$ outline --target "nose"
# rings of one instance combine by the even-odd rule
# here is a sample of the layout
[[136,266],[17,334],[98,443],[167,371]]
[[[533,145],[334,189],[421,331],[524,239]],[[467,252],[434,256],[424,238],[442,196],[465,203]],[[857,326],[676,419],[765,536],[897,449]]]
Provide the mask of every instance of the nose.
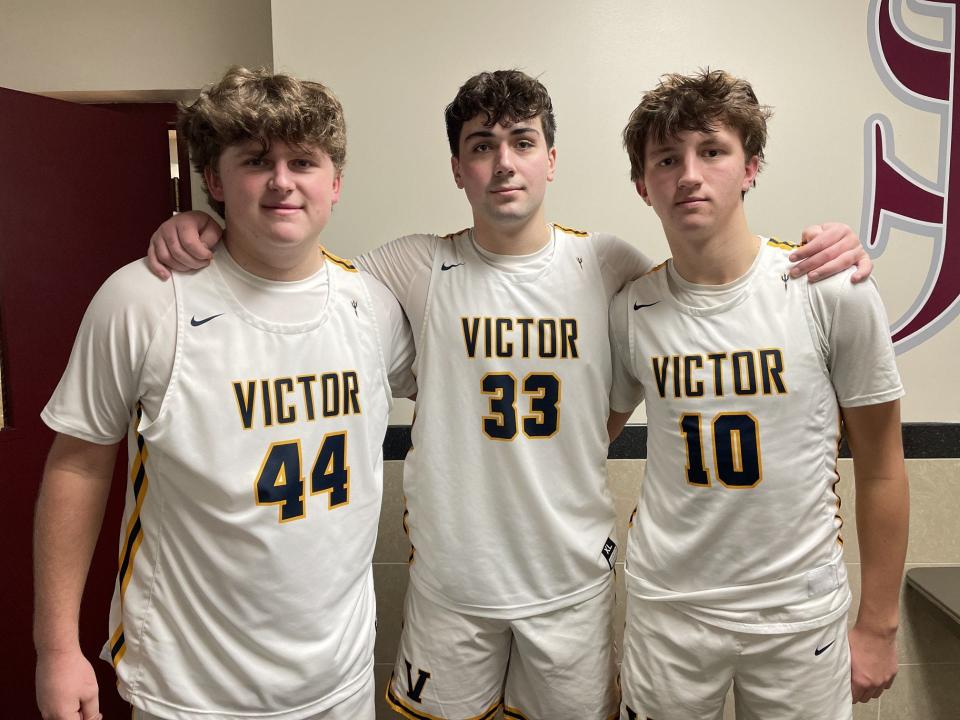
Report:
[[683,159],[683,163],[682,172],[678,181],[679,187],[688,189],[695,188],[702,184],[702,171],[699,157],[694,154]]
[[293,188],[292,176],[287,166],[283,163],[277,163],[274,167],[272,172],[268,180],[268,189],[280,192],[290,192]]
[[514,158],[511,149],[506,142],[497,148],[496,155],[496,162],[495,173],[499,176],[512,176],[515,172]]

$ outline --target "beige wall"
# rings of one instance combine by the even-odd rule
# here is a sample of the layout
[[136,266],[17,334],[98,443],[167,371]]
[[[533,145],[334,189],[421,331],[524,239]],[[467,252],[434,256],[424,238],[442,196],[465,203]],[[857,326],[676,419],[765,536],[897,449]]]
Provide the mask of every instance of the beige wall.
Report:
[[270,0],[94,0],[85,3],[72,0],[0,0],[0,86],[35,93],[63,91],[111,91],[197,89],[217,78],[230,65],[271,66]]
[[[541,77],[551,92],[557,113],[559,169],[547,200],[549,219],[569,226],[616,232],[660,260],[668,251],[655,215],[638,200],[618,137],[630,110],[661,73],[719,66],[751,79],[762,101],[775,107],[766,168],[747,204],[753,231],[798,240],[803,225],[834,218],[860,229],[864,171],[863,139],[865,119],[876,112],[886,114],[894,124],[897,154],[918,172],[936,178],[939,134],[936,116],[909,108],[887,90],[872,65],[867,42],[867,0],[794,3],[739,0],[721,3],[699,0],[679,4],[610,0],[592,2],[487,0],[481,7],[435,0],[406,3],[378,0],[349,4],[316,3],[309,0],[279,0],[273,3],[274,67],[329,83],[343,100],[349,122],[350,146],[344,192],[325,240],[337,252],[350,257],[405,232],[451,232],[472,224],[468,205],[451,180],[442,112],[462,81],[479,70],[518,67]],[[908,394],[903,403],[907,421],[960,421],[952,361],[960,349],[960,323],[956,322],[926,343],[899,356]],[[928,240],[895,232],[875,271],[892,321],[917,297],[933,247]],[[935,36],[939,23],[904,12],[913,30]]]

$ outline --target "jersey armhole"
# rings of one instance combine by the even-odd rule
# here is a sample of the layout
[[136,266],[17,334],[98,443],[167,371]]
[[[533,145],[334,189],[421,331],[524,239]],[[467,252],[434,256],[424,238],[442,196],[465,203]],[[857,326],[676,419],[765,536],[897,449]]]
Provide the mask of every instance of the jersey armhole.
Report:
[[164,315],[162,320],[155,331],[144,357],[144,361],[141,367],[141,376],[151,354],[158,351],[155,346],[157,338],[166,322],[171,309],[174,313],[175,330],[174,335],[174,352],[169,374],[155,417],[146,419],[142,416],[138,424],[137,430],[142,431],[161,419],[165,415],[170,403],[170,398],[177,383],[179,376],[182,359],[183,331],[183,315],[181,285],[182,280],[177,273],[172,273],[170,281],[173,287],[174,301]]

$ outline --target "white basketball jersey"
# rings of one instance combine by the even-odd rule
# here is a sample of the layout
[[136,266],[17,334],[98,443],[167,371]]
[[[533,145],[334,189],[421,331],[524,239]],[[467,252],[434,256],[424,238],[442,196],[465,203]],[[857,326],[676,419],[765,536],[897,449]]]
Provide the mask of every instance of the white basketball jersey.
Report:
[[645,598],[671,600],[718,624],[736,627],[735,617],[748,627],[774,620],[782,625],[824,622],[844,611],[850,599],[841,554],[839,499],[835,492],[840,422],[838,403],[820,348],[805,278],[789,279],[788,245],[771,241],[763,243],[749,278],[723,304],[698,309],[681,304],[670,290],[665,264],[628,286],[630,370],[643,384],[648,422],[648,457],[639,506],[629,532],[626,568],[632,591]]
[[111,612],[111,634],[103,655],[115,664],[121,694],[136,706],[161,717],[227,720],[250,716],[294,720],[316,714],[356,692],[372,662],[375,616],[371,568],[382,490],[382,444],[390,403],[385,368],[370,301],[360,276],[348,263],[332,257],[324,264],[329,277],[329,300],[313,320],[295,325],[269,323],[249,313],[228,289],[215,261],[207,270],[175,277],[178,324],[176,357],[171,381],[159,417],[152,423],[134,421],[129,434],[130,477],[120,546],[120,570]]
[[412,428],[413,448],[406,458],[404,480],[408,528],[413,546],[411,579],[433,601],[458,611],[493,617],[520,617],[568,605],[601,591],[615,558],[613,503],[606,486],[605,466],[611,369],[607,323],[608,299],[590,235],[554,227],[552,259],[535,272],[513,273],[494,267],[476,250],[469,230],[442,239],[434,257],[423,327],[419,338],[417,415]]

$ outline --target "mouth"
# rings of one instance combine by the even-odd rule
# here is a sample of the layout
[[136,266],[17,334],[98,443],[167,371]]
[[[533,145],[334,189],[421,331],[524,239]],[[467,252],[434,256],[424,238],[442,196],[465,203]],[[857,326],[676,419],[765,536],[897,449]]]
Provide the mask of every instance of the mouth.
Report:
[[491,189],[489,193],[500,196],[509,196],[520,192],[524,189],[519,186],[505,186]]
[[689,197],[682,200],[676,202],[675,205],[679,207],[695,207],[704,204],[708,202],[706,198],[702,197]]
[[288,215],[296,213],[303,209],[302,206],[283,203],[278,204],[262,205],[261,207],[266,211],[273,214],[284,215]]

